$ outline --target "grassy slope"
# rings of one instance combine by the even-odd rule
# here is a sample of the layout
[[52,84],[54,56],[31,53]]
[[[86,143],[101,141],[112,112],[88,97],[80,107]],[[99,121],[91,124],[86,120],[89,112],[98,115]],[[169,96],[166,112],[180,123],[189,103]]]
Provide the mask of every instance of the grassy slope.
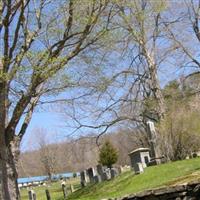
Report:
[[[99,200],[104,198],[125,196],[129,194],[145,190],[146,189],[151,189],[157,187],[182,183],[190,181],[198,178],[200,181],[200,157],[195,159],[187,160],[170,163],[146,168],[144,173],[140,175],[134,175],[133,172],[126,172],[122,174],[113,180],[104,182],[99,184],[89,185],[87,187],[78,190],[72,194],[66,199],[71,200]],[[61,188],[60,183],[54,183],[49,189],[51,194],[52,200],[63,200],[63,196]],[[38,187],[34,189],[37,195],[37,200],[45,200],[45,187]],[[21,191],[22,196],[22,200],[27,200],[28,198],[26,188]],[[77,183],[78,179],[74,181],[67,184],[74,184],[78,187]]]
[[98,200],[103,198],[114,197],[118,197],[152,188],[167,185],[176,184],[176,182],[180,183],[186,181],[196,178],[200,177],[196,173],[195,176],[191,173],[197,172],[195,173],[200,172],[200,158],[194,159],[181,161],[165,164],[158,166],[150,167],[146,168],[144,173],[140,175],[135,175],[131,172],[127,172],[121,175],[114,180],[94,185],[91,185],[70,195],[68,199],[85,200]]

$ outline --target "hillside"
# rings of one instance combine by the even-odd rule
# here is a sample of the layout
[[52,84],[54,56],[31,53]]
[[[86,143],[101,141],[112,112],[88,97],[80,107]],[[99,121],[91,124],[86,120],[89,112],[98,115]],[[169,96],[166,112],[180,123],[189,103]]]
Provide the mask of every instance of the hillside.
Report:
[[[46,164],[45,160],[49,160],[48,164],[54,173],[72,172],[76,171],[80,171],[94,165],[98,164],[99,154],[99,149],[96,143],[96,139],[93,135],[88,135],[88,137],[79,138],[79,140],[67,140],[57,144],[48,144],[43,145],[38,149],[33,151],[21,153],[20,157],[19,166],[19,177],[26,177],[44,175],[48,174],[46,167],[45,169]],[[146,148],[147,144],[141,138],[146,134],[142,134],[138,137],[138,129],[136,133],[132,131],[130,132],[124,130],[114,133],[106,134],[99,139],[102,144],[105,139],[109,139],[112,143],[118,150],[119,156],[117,164],[120,165],[129,165],[130,161],[128,153],[134,149],[145,146]],[[39,138],[33,142],[41,143]]]
[[174,162],[146,168],[144,173],[140,175],[133,175],[133,172],[127,172],[122,174],[114,180],[105,182],[99,184],[87,186],[86,188],[77,191],[71,195],[70,195],[68,199],[85,200],[99,200],[105,198],[114,197],[118,197],[137,192],[162,186],[166,186],[180,184],[194,180],[200,179],[200,157],[195,159],[187,160]]

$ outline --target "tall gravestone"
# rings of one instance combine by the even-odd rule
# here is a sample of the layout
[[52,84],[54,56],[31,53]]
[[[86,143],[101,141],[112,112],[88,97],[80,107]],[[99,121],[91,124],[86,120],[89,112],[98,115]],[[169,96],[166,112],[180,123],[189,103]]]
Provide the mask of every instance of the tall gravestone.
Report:
[[45,190],[46,195],[46,199],[48,200],[52,200],[51,199],[50,193],[48,189]]
[[93,183],[94,181],[94,177],[96,174],[95,170],[92,166],[91,168],[87,169],[87,173],[89,177],[90,183]]
[[62,187],[63,195],[65,200],[67,197],[67,190],[66,185],[63,184]]
[[72,194],[74,191],[74,187],[71,183],[70,186],[70,190]]
[[147,132],[149,140],[150,146],[151,158],[151,162],[149,162],[153,165],[156,165],[161,163],[161,157],[158,145],[158,143],[155,127],[153,122],[151,121],[147,121]]
[[123,167],[121,166],[119,166],[118,169],[119,174],[121,174],[123,171]]
[[86,170],[80,172],[81,184],[83,187],[86,186],[87,183],[89,182]]
[[99,175],[103,174],[104,170],[102,165],[100,164],[99,164],[96,166],[97,172]]
[[103,181],[103,179],[104,167],[100,164],[99,163],[96,167],[98,176],[99,176],[99,182]]

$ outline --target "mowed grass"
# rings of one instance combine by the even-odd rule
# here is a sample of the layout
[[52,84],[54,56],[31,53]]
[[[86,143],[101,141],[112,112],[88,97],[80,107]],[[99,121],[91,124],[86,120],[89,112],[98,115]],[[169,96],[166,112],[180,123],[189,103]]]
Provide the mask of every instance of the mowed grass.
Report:
[[[34,187],[32,188],[36,194],[37,200],[46,200],[46,195],[45,190],[48,189],[50,193],[50,195],[52,200],[57,200],[64,199],[63,197],[63,193],[61,185],[61,182],[57,181],[59,182],[55,182],[46,186],[42,186]],[[72,184],[76,190],[80,189],[80,179],[78,178],[72,178],[66,181],[67,192],[69,193],[70,191],[70,184]],[[31,189],[27,188],[20,190],[21,198],[23,200],[28,200],[28,191]]]
[[187,160],[174,162],[146,168],[144,173],[139,175],[134,175],[133,172],[127,172],[122,174],[113,180],[102,183],[89,186],[74,193],[70,195],[68,199],[73,200],[71,199],[82,200],[99,200],[104,198],[108,198],[124,196],[137,192],[158,187],[174,184],[177,182],[181,182],[181,176],[183,181],[187,175],[187,181],[194,179],[200,178],[200,176],[192,175],[192,173],[200,171],[200,158],[195,159]]
[[[72,200],[100,200],[104,198],[120,197],[123,196],[148,189],[152,189],[158,187],[170,185],[178,184],[189,181],[199,179],[200,181],[200,158],[195,158],[195,159],[173,162],[156,166],[146,168],[144,174],[136,175],[131,171],[123,173],[113,180],[107,181],[97,184],[92,184],[82,189],[79,189],[75,192],[69,195],[67,199]],[[50,190],[51,194],[53,200],[63,200],[62,192],[59,183],[54,184]],[[37,188],[35,190],[37,194],[38,200],[43,199],[45,200],[45,196],[40,197],[44,192],[45,188]],[[28,199],[27,196],[22,198],[23,200]]]

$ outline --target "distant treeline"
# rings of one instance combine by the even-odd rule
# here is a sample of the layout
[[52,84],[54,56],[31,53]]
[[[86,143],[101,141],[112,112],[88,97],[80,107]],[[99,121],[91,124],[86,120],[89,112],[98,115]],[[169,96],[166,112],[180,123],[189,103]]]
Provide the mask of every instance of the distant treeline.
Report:
[[[99,148],[96,143],[96,137],[93,135],[89,135],[86,137],[82,137],[77,140],[70,140],[61,143],[55,144],[43,144],[39,150],[27,152],[22,153],[20,157],[19,165],[19,176],[24,177],[42,175],[47,175],[50,173],[73,172],[82,170],[91,166],[95,166],[98,162]],[[125,165],[129,164],[129,160],[128,153],[132,150],[138,147],[143,147],[148,145],[144,131],[138,130],[134,132],[129,130],[125,130],[121,129],[119,132],[107,134],[100,138],[100,145],[104,140],[109,139],[112,143],[118,150],[119,157],[118,160],[117,165]]]

